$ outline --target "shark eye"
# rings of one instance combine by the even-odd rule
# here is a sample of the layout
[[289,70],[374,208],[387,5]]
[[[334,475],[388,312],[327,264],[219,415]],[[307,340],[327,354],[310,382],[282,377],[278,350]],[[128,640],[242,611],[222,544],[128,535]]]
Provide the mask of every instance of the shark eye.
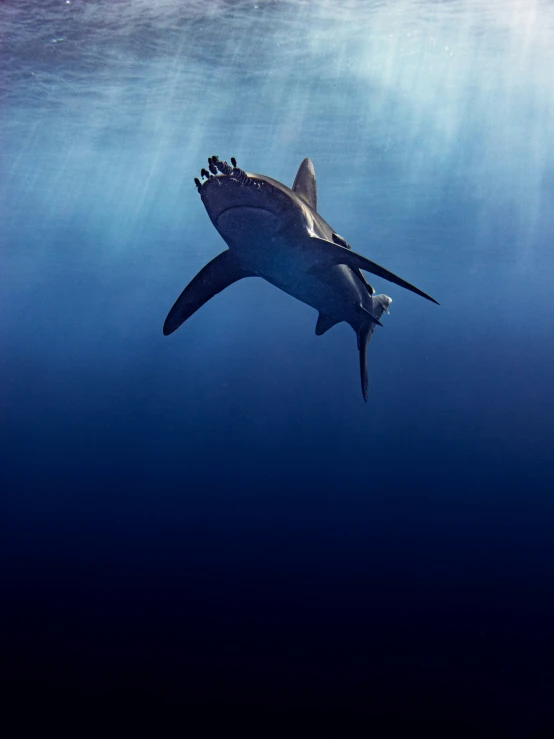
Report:
[[332,237],[334,242],[335,243],[343,247],[350,250],[351,248],[347,241],[342,237],[339,235],[335,233],[334,232]]

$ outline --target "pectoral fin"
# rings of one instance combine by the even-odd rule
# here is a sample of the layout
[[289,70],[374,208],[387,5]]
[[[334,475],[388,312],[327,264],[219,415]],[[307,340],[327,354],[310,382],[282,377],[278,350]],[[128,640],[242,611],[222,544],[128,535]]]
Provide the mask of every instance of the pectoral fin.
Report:
[[372,261],[360,255],[353,251],[315,236],[311,236],[311,241],[316,248],[319,255],[316,266],[319,268],[324,264],[330,265],[343,264],[348,266],[354,270],[360,269],[372,273],[419,295],[437,304],[438,302],[422,291],[391,272]]
[[244,268],[241,263],[229,249],[216,257],[204,267],[200,271],[187,286],[183,291],[171,309],[164,323],[163,330],[164,335],[171,334],[203,305],[215,295],[238,280],[248,276],[255,276],[255,273]]

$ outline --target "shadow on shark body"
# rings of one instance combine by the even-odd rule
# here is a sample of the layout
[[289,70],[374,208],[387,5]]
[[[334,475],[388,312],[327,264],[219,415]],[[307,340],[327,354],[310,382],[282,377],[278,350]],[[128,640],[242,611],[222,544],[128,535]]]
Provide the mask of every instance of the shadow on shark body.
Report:
[[260,277],[320,312],[315,329],[318,337],[342,321],[351,325],[357,335],[363,398],[368,401],[367,348],[376,326],[392,301],[387,295],[375,295],[373,287],[364,279],[362,271],[370,272],[436,303],[434,299],[406,281],[368,259],[352,251],[348,243],[331,228],[317,212],[317,192],[314,168],[310,159],[304,159],[298,171],[292,189],[265,175],[247,173],[237,167],[233,158],[232,166],[214,156],[208,159],[209,171],[201,171],[202,182],[195,178],[196,186],[211,221],[229,248],[213,259],[197,274],[180,295],[167,316],[162,330],[165,335],[171,334],[212,297],[240,279],[247,277]]

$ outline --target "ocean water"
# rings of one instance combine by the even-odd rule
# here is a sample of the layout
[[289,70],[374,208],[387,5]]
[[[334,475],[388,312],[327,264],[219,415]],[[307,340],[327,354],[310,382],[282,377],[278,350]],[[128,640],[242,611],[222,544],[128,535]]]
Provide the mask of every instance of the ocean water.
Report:
[[[278,0],[89,0],[9,0],[0,6],[3,73],[0,78],[2,163],[0,337],[1,427],[2,691],[31,709],[40,702],[86,715],[93,705],[132,711],[202,708],[208,717],[239,713],[362,716],[370,736],[539,737],[554,729],[554,300],[554,5],[546,0]],[[355,336],[345,323],[316,338],[316,311],[260,280],[242,280],[214,298],[171,337],[161,335],[164,317],[185,284],[225,246],[207,216],[192,181],[213,153],[291,185],[302,158],[311,157],[318,179],[318,211],[355,249],[436,297],[439,307],[375,277],[370,282],[394,299],[369,347],[370,399],[361,397]]]

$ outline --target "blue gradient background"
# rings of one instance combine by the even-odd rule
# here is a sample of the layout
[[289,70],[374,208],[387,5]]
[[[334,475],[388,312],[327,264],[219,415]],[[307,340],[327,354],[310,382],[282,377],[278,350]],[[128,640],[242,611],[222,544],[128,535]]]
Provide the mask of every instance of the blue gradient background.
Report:
[[[554,7],[548,2],[286,2],[29,2],[3,2],[1,285],[0,355],[1,417],[2,690],[19,699],[78,707],[198,706],[213,710],[360,714],[376,735],[539,737],[554,725],[554,518],[553,245],[554,227]],[[318,180],[320,213],[358,250],[438,298],[440,308],[378,279],[373,284],[395,301],[370,346],[370,403],[361,399],[355,335],[343,324],[317,339],[315,311],[259,280],[243,280],[215,298],[169,339],[160,332],[165,315],[186,282],[223,247],[200,202],[192,181],[212,153],[290,184],[303,157],[312,157]]]

